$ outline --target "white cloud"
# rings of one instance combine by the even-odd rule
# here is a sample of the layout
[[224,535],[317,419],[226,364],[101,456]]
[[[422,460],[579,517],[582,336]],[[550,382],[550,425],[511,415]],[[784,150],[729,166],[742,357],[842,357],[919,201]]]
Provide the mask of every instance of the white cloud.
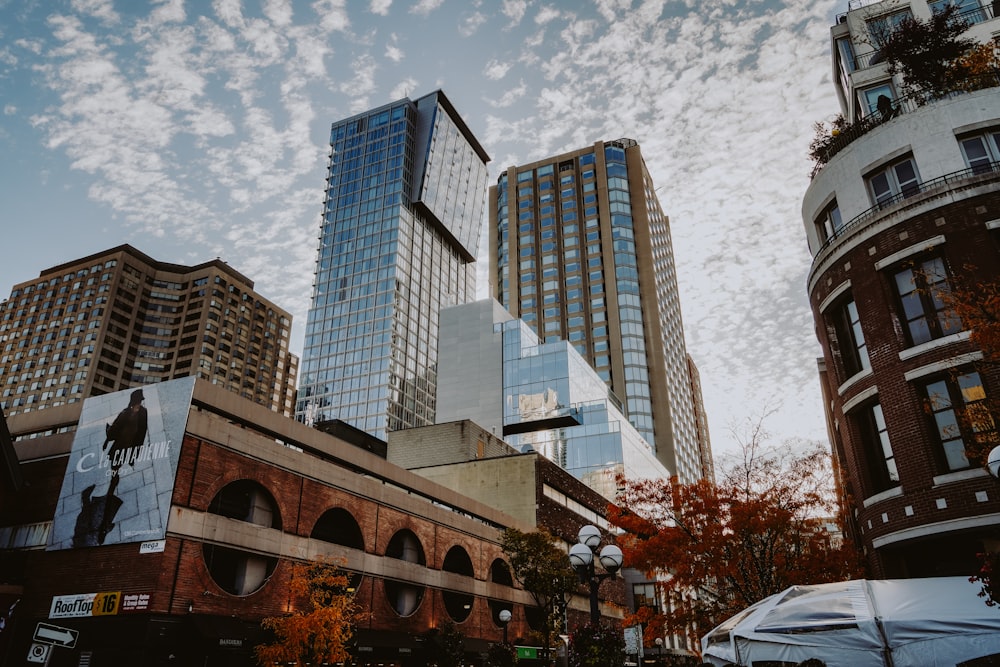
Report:
[[312,5],[315,12],[320,18],[320,27],[327,32],[343,32],[348,30],[350,26],[350,22],[346,10],[346,0],[316,0]]
[[119,22],[120,18],[114,9],[112,0],[71,0],[71,8],[77,12],[95,17],[107,24],[114,24]]
[[409,77],[399,82],[391,91],[390,96],[391,101],[411,96],[418,86],[418,82],[415,78]]
[[481,12],[477,11],[463,17],[459,24],[459,34],[464,37],[469,37],[476,33],[478,29],[488,21],[487,15]]
[[402,61],[405,55],[401,48],[398,45],[398,36],[395,32],[390,35],[390,40],[386,46],[386,57],[390,60],[397,63]]
[[290,0],[265,0],[264,5],[264,15],[276,26],[287,27],[292,23],[293,9]]
[[501,11],[511,22],[511,27],[515,26],[521,22],[526,12],[529,3],[525,0],[503,0]]
[[17,107],[12,104],[5,104],[3,108],[3,114],[9,116],[17,114]]
[[487,101],[495,108],[506,108],[512,106],[527,95],[529,89],[524,80],[521,80],[518,86],[505,91],[499,99],[493,99]]
[[371,0],[370,7],[370,11],[374,14],[382,16],[388,15],[393,0]]
[[542,7],[536,15],[534,20],[537,25],[544,25],[558,18],[562,14],[559,10],[553,7]]
[[222,20],[224,24],[231,28],[240,28],[244,21],[242,13],[242,8],[240,0],[213,0],[213,9],[216,15]]
[[491,60],[486,65],[483,72],[488,79],[495,80],[501,79],[505,76],[512,66],[512,64],[495,60]]
[[410,13],[426,16],[441,6],[444,0],[417,0],[419,1],[410,8]]

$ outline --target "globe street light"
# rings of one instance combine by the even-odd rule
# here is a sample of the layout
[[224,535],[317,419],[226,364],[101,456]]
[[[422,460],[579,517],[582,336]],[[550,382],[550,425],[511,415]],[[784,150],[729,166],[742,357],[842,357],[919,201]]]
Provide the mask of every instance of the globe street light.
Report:
[[996,478],[1000,478],[1000,445],[991,450],[987,458],[987,469],[992,476]]
[[498,617],[503,629],[503,644],[507,646],[508,640],[508,625],[512,617],[511,611],[507,609],[502,609],[499,613]]
[[599,622],[600,616],[598,597],[598,589],[601,582],[608,578],[614,578],[618,570],[623,566],[623,553],[616,545],[607,545],[601,549],[598,558],[604,571],[603,573],[596,573],[594,561],[596,550],[601,540],[601,531],[593,525],[585,525],[578,532],[578,543],[572,546],[569,553],[569,559],[571,564],[577,572],[582,582],[589,584],[590,600],[590,622],[595,625]]

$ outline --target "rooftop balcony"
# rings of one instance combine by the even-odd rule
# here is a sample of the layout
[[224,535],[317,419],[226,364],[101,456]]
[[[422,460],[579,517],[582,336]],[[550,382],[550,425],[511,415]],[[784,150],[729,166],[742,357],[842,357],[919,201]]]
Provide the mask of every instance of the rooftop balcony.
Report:
[[[987,4],[964,11],[954,16],[958,20],[962,20],[970,26],[997,17],[998,6],[994,1]],[[846,22],[848,13],[860,9],[887,1],[885,0],[851,0],[848,4],[848,12],[842,13],[836,16],[837,23],[842,23]],[[864,68],[859,65],[858,69]]]
[[921,92],[899,98],[892,102],[891,106],[883,111],[877,111],[846,127],[835,135],[831,136],[823,149],[819,152],[817,161],[810,175],[811,179],[815,178],[832,159],[836,155],[856,140],[862,137],[874,129],[899,117],[925,106],[967,94],[971,92],[1000,86],[1000,71],[995,71],[988,74],[964,80],[960,88],[938,96],[932,96]]

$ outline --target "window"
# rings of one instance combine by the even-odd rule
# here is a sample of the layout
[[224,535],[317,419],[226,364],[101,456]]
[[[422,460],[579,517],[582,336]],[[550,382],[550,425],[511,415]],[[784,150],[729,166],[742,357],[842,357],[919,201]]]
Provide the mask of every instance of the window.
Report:
[[899,476],[893,452],[888,435],[881,405],[877,403],[859,411],[858,415],[859,429],[866,462],[866,471],[868,480],[871,487],[870,491],[874,494],[899,485]]
[[957,372],[931,382],[924,386],[927,411],[933,420],[935,433],[940,444],[942,457],[947,470],[954,471],[972,467],[966,452],[990,447],[995,439],[995,427],[986,402],[986,396],[983,384],[978,373],[974,371]]
[[840,210],[835,198],[831,203],[826,206],[815,222],[821,239],[828,239],[832,238],[842,229],[843,225]]
[[909,8],[885,14],[867,21],[867,28],[872,44],[879,48],[883,45],[892,33],[897,29],[904,20],[912,18],[912,13]]
[[[868,116],[881,112],[885,118],[892,112],[882,112],[879,106],[879,99],[883,97],[887,98],[891,104],[896,98],[894,91],[890,83],[888,82],[868,88],[857,91],[864,111],[864,116]],[[881,104],[885,105],[885,101]]]
[[853,298],[849,297],[837,304],[831,314],[833,326],[840,353],[844,380],[862,371],[871,368],[866,344],[860,323],[856,304]]
[[911,158],[905,158],[869,175],[866,179],[875,205],[881,207],[889,206],[902,198],[908,197],[918,193],[920,189],[918,176],[915,164]]
[[918,345],[960,331],[962,323],[955,313],[947,307],[944,299],[950,290],[944,263],[940,257],[934,257],[925,260],[912,262],[894,274],[895,288],[899,299],[910,345]]
[[992,129],[983,134],[967,137],[959,140],[968,166],[977,174],[988,173],[996,168],[995,163],[1000,162],[1000,129]]
[[633,597],[636,611],[645,607],[651,608],[658,611],[656,588],[655,583],[649,582],[633,584]]
[[942,11],[949,5],[953,5],[957,8],[953,16],[964,21],[969,24],[973,24],[981,22],[986,18],[978,0],[933,0],[927,4],[933,13],[938,13]]

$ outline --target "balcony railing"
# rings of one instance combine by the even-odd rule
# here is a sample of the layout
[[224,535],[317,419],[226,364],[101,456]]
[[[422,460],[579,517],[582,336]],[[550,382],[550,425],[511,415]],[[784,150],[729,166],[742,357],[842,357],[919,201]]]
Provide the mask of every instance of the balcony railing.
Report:
[[817,252],[816,257],[837,239],[841,237],[870,220],[875,218],[883,211],[903,201],[921,193],[933,190],[940,186],[962,182],[974,177],[989,174],[1000,177],[1000,161],[995,161],[990,163],[954,172],[908,187],[904,191],[883,200],[850,220],[829,236]]
[[[979,7],[967,10],[956,15],[956,19],[965,21],[970,26],[996,17],[995,5],[991,2],[988,2]],[[848,12],[838,14],[835,19],[837,23],[844,23],[849,12],[858,9],[875,4],[878,4],[886,0],[850,0],[848,8]]]
[[891,107],[885,111],[876,111],[846,127],[835,136],[831,137],[824,150],[820,152],[816,163],[810,175],[812,180],[835,155],[855,141],[875,128],[896,118],[916,110],[921,107],[940,100],[951,99],[978,90],[1000,86],[1000,72],[994,72],[964,80],[961,88],[936,96],[921,92],[910,94],[893,101]]

